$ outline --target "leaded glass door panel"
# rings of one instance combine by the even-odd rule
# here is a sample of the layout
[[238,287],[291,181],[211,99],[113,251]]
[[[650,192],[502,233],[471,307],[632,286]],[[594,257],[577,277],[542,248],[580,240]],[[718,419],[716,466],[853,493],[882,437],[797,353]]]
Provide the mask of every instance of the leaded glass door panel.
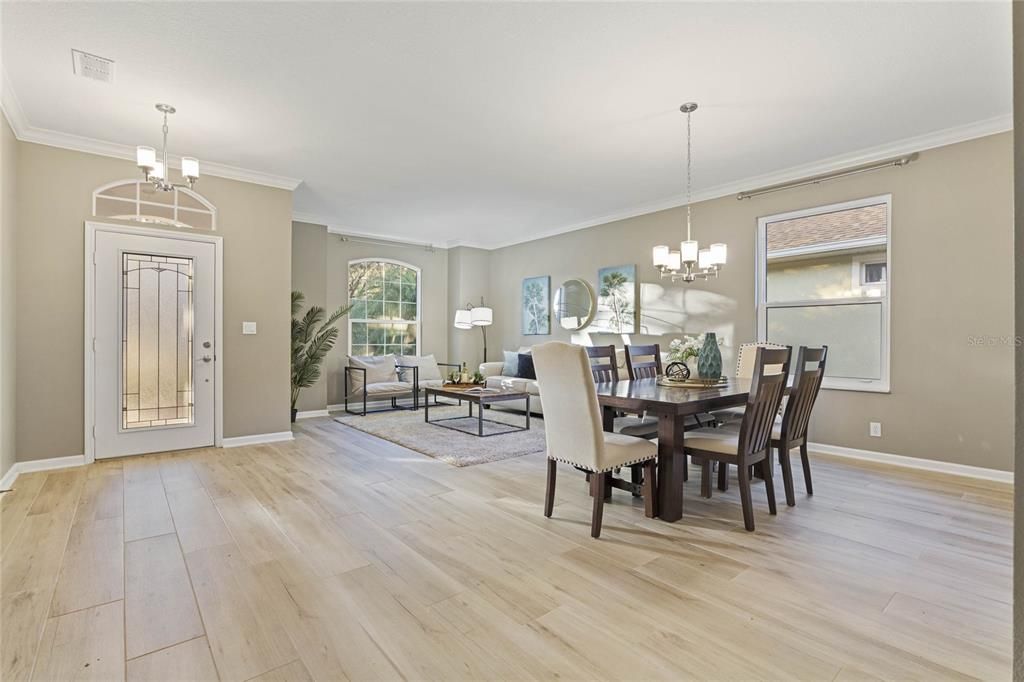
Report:
[[100,458],[214,445],[216,362],[214,336],[215,292],[215,244],[117,232],[96,232],[95,275],[95,454]]

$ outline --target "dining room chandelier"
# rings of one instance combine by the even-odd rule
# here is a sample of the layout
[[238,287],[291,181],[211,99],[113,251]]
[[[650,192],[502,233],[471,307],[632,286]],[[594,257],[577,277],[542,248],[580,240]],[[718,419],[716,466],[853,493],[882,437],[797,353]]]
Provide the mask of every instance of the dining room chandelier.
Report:
[[698,279],[717,278],[721,267],[725,265],[727,258],[727,246],[723,243],[714,243],[705,249],[700,249],[698,241],[692,239],[691,211],[692,199],[692,140],[691,115],[698,107],[697,103],[690,102],[681,105],[680,111],[686,114],[687,155],[686,160],[686,239],[680,243],[680,248],[677,252],[666,245],[655,246],[652,251],[653,263],[658,270],[662,278],[669,278],[673,281],[693,282]]
[[145,146],[137,146],[137,165],[142,171],[147,182],[151,182],[155,189],[162,191],[171,191],[179,187],[185,187],[192,189],[199,176],[199,161],[192,157],[181,157],[181,174],[187,184],[174,183],[168,182],[167,177],[169,169],[167,149],[168,123],[168,115],[176,113],[176,108],[168,104],[158,103],[154,107],[163,114],[163,146],[160,158],[157,158],[157,152],[153,147]]

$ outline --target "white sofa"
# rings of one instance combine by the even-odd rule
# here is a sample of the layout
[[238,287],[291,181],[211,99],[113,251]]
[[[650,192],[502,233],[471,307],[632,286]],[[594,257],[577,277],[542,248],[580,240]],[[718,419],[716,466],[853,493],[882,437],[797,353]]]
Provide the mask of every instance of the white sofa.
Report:
[[[543,415],[543,406],[537,381],[503,374],[504,361],[483,362],[479,367],[479,371],[485,378],[486,386],[497,388],[509,388],[530,393],[530,412],[539,415]],[[624,380],[628,379],[628,370],[626,365],[624,348],[616,348],[616,361],[620,379]],[[525,411],[525,401],[511,401],[502,403],[499,405],[522,411]],[[522,354],[531,353],[531,347],[520,347],[516,353]]]

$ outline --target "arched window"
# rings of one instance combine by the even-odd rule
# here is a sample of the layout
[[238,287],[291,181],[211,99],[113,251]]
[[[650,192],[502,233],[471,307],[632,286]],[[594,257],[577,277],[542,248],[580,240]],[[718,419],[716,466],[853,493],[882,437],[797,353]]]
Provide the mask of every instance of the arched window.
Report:
[[353,307],[349,314],[349,355],[419,355],[420,321],[420,269],[409,264],[387,259],[361,259],[348,262],[348,285],[349,301]]
[[212,230],[216,229],[216,207],[201,195],[186,188],[175,188],[171,191],[156,190],[152,184],[143,180],[119,180],[97,188],[93,193],[93,216],[169,225],[179,227]]

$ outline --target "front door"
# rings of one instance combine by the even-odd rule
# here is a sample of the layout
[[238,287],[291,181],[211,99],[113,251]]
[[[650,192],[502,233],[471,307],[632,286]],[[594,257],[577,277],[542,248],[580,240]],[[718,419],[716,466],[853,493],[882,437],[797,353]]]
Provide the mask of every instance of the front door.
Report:
[[215,365],[221,360],[215,356],[215,277],[216,247],[214,243],[124,232],[99,229],[95,231],[94,276],[94,451],[96,459],[214,445],[215,437]]

